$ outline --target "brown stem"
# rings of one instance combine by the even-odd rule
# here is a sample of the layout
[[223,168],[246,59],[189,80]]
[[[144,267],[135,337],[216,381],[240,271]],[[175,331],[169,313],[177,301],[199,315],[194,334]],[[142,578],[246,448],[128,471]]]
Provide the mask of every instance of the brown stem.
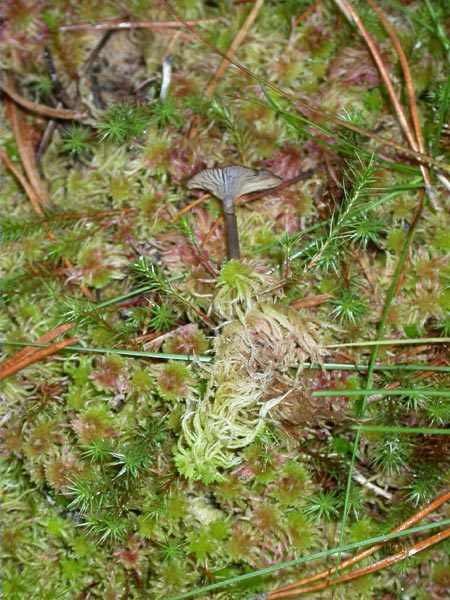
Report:
[[[406,57],[394,29],[376,4],[372,3],[372,7],[379,17],[387,31],[399,56],[406,84],[412,121],[415,129],[410,126],[403,107],[398,99],[377,45],[375,41],[365,27],[353,6],[346,0],[334,0],[350,21],[354,22],[370,51],[382,78],[395,111],[402,130],[410,146],[413,151],[423,153],[423,140],[417,113],[414,89]],[[421,163],[420,167],[423,177],[426,190],[435,209],[439,208],[436,204],[427,167]]]
[[41,206],[39,197],[35,190],[31,185],[25,176],[24,176],[10,159],[4,150],[0,149],[0,159],[4,164],[6,168],[10,170],[22,186],[31,203],[35,213],[44,218],[44,213]]
[[36,156],[32,141],[32,129],[26,119],[25,114],[15,103],[6,97],[5,102],[6,115],[11,125],[16,140],[19,153],[25,173],[32,188],[34,189],[35,195],[38,198],[41,209],[48,203],[48,195],[45,183],[39,174],[39,170],[37,165]]
[[240,248],[236,214],[228,212],[224,212],[226,234],[227,252],[227,256],[228,260],[233,259],[240,260]]

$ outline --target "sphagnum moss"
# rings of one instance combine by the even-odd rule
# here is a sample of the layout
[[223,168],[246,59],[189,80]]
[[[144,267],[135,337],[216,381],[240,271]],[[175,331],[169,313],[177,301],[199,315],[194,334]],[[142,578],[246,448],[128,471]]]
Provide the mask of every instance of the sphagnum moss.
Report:
[[[328,344],[374,339],[376,325],[419,198],[421,180],[418,166],[354,131],[336,128],[311,110],[298,113],[295,101],[333,110],[348,123],[402,143],[376,71],[365,48],[330,5],[265,2],[234,59],[290,94],[292,102],[229,67],[217,89],[221,99],[208,100],[202,92],[220,59],[208,42],[226,51],[250,8],[244,2],[228,8],[195,0],[175,9],[184,19],[218,18],[175,35],[169,45],[174,62],[168,97],[160,103],[160,67],[169,46],[166,32],[144,29],[126,33],[95,62],[100,95],[109,101],[104,111],[91,110],[96,89],[82,67],[100,38],[98,31],[58,31],[61,24],[123,18],[115,3],[98,6],[84,0],[69,15],[53,0],[41,4],[6,2],[3,17],[3,66],[13,72],[22,96],[48,106],[59,101],[57,77],[73,107],[90,117],[68,126],[58,122],[49,146],[40,150],[40,167],[51,194],[44,218],[36,218],[20,185],[5,169],[0,172],[0,279],[0,338],[10,341],[30,341],[69,319],[82,346],[107,347],[107,355],[62,354],[31,366],[0,383],[1,394],[4,598],[165,598],[223,581],[323,549],[339,545],[334,532],[346,506],[348,540],[358,543],[393,528],[449,485],[449,435],[431,435],[426,429],[448,427],[450,416],[445,397],[414,394],[414,389],[448,389],[448,373],[419,369],[446,365],[445,349],[427,345],[382,347],[373,380],[375,388],[411,391],[368,401],[367,426],[396,426],[409,432],[361,430],[356,456],[358,478],[345,493],[361,397],[313,397],[313,391],[364,389],[368,358],[365,347],[325,349]],[[448,332],[448,218],[425,207],[385,322],[385,338],[446,336]],[[440,1],[387,7],[411,63],[427,153],[442,163],[448,148],[446,128],[449,91],[446,75],[445,7]],[[237,207],[243,260],[225,260],[225,234],[220,223],[221,208],[212,197],[193,209],[186,228],[176,212],[191,200],[185,184],[190,176],[211,166],[244,164],[254,173],[270,171],[274,185],[311,169],[311,179]],[[396,581],[411,595],[446,593],[445,544],[395,570],[388,570],[335,592],[345,598],[378,597],[396,592]],[[218,591],[224,600],[252,598],[286,579],[255,578]],[[18,144],[4,102],[0,109],[0,144],[15,167],[21,168]],[[130,21],[173,21],[174,15],[146,1],[130,6]],[[190,364],[116,356],[117,348],[191,355]],[[383,47],[390,70],[397,73],[386,35],[368,8],[357,5],[368,28]],[[46,124],[31,113],[24,118],[32,151],[36,151]],[[346,371],[301,368],[308,361],[350,365],[359,373],[352,379]],[[53,56],[54,73],[44,59],[44,44]],[[432,172],[433,186],[443,196],[442,182]],[[309,308],[293,309],[293,302],[309,300]],[[415,371],[395,370],[397,363],[409,363]],[[330,294],[326,303],[314,303],[322,294]],[[82,284],[90,290],[89,301],[80,290]],[[211,363],[196,360],[206,352]]]

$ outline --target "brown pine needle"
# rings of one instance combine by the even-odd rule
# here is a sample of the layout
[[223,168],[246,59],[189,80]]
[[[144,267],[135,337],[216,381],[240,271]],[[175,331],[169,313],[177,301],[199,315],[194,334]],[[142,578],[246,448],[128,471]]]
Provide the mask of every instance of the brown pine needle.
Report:
[[[57,342],[46,348],[25,347],[0,364],[0,380],[4,379],[9,376],[21,370],[30,365],[35,363],[67,346],[78,342],[77,338],[73,337],[63,341]],[[55,338],[73,328],[74,324],[63,324],[51,330],[37,339],[36,342],[41,344],[50,342]]]
[[29,183],[25,176],[20,172],[8,156],[6,152],[2,149],[0,149],[0,159],[4,164],[7,169],[13,174],[22,186],[31,203],[34,210],[39,216],[43,217],[44,215],[40,202],[39,196],[36,193],[34,189]]
[[[405,54],[395,29],[386,16],[384,12],[374,0],[368,0],[369,4],[379,18],[388,34],[399,58],[405,82],[408,99],[410,115],[414,130],[417,144],[417,148],[421,153],[425,152],[423,137],[417,106],[415,90],[413,81],[407,58]],[[421,165],[421,169],[426,187],[431,201],[433,202],[434,195],[432,189],[429,171],[426,166]]]
[[242,26],[233,40],[226,54],[218,68],[214,74],[206,89],[205,93],[207,98],[211,98],[213,96],[219,82],[231,63],[231,60],[234,56],[237,50],[244,40],[257,17],[263,5],[264,0],[256,0],[252,8]]
[[55,108],[37,103],[29,100],[19,94],[10,83],[0,82],[0,89],[12,100],[23,108],[32,113],[38,114],[38,115],[55,119],[70,120],[80,120],[84,115],[80,112],[59,108]]
[[[268,600],[278,597],[271,595],[288,591],[293,589],[297,589],[315,581],[326,578],[337,572],[349,567],[373,554],[383,546],[383,543],[378,543],[354,556],[343,561],[338,565],[320,572],[314,575],[303,578],[289,585],[277,589],[268,596]],[[450,491],[442,494],[436,498],[425,507],[411,516],[397,527],[389,533],[397,533],[406,530],[423,519],[424,517],[438,509],[442,505],[450,500]]]
[[289,598],[293,598],[302,594],[324,590],[340,583],[345,583],[389,567],[394,564],[400,561],[416,555],[418,553],[450,537],[450,528],[449,528],[413,545],[412,547],[406,548],[399,552],[376,562],[369,566],[360,568],[339,577],[312,586],[294,589],[283,592],[268,593],[267,600],[279,600]]
[[41,208],[48,203],[48,197],[46,187],[40,176],[36,160],[36,155],[33,147],[32,140],[31,129],[26,120],[25,114],[17,106],[14,102],[7,98],[5,101],[6,114],[10,122],[16,140],[19,153],[25,173],[31,186],[34,190],[35,194],[39,201]]
[[205,193],[207,194],[202,194],[199,198],[193,201],[181,209],[176,213],[172,219],[172,223],[178,220],[182,216],[197,206],[203,203],[210,195],[209,193]]
[[[11,357],[7,359],[0,364],[0,371],[11,364],[14,364],[22,360],[32,354],[36,352],[36,348],[32,346],[27,346],[17,352]],[[63,324],[51,330],[37,339],[35,343],[43,344],[51,341],[55,338],[64,333],[75,326],[72,324]]]
[[334,295],[327,293],[315,295],[308,296],[304,298],[296,300],[289,305],[295,309],[305,308],[309,308],[313,307],[318,306],[327,302]]
[[[370,3],[372,7],[377,13],[388,33],[399,56],[407,87],[409,101],[411,114],[415,129],[415,134],[411,127],[406,116],[403,108],[397,96],[378,47],[374,39],[365,27],[358,14],[348,0],[334,0],[349,20],[355,24],[369,49],[387,90],[390,99],[396,113],[401,128],[411,148],[415,152],[423,152],[423,142],[417,112],[417,107],[415,99],[415,93],[407,60],[395,31],[385,16],[375,3]],[[431,188],[431,184],[428,171],[424,165],[420,165],[424,180],[425,186],[435,209],[438,208],[435,204]],[[417,142],[420,138],[421,143]]]

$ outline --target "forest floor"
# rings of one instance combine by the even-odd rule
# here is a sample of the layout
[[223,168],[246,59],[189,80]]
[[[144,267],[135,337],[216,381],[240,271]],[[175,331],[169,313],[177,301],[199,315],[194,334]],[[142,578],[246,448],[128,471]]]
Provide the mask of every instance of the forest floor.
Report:
[[[208,0],[106,0],[4,0],[0,9],[0,211],[0,395],[3,594],[5,599],[176,599],[200,597],[221,600],[297,598],[447,599],[450,585],[450,331],[449,102],[450,10],[444,0]],[[220,198],[187,184],[199,171],[233,165],[254,169],[253,177],[280,181],[235,198],[240,258],[227,259],[228,237]]]

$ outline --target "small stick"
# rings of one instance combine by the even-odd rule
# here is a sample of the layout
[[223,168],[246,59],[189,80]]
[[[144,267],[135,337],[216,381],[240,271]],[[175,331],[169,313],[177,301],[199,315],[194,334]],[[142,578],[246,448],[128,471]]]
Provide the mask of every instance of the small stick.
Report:
[[[54,93],[63,105],[70,108],[72,105],[71,101],[69,97],[66,93],[58,77],[56,69],[51,51],[49,47],[44,47],[44,59],[47,65],[47,69],[48,69],[53,86]],[[62,108],[58,106],[57,108]]]
[[113,33],[113,30],[107,30],[101,37],[97,44],[95,45],[83,66],[82,70],[87,74],[92,68],[95,62],[99,56],[101,52],[109,40]]
[[[395,29],[387,18],[383,10],[377,4],[374,0],[368,0],[369,5],[375,11],[387,32],[398,55],[402,69],[405,81],[408,98],[410,114],[414,130],[417,143],[417,148],[421,153],[425,153],[425,148],[420,121],[418,113],[415,90],[408,62]],[[428,167],[424,165],[420,165],[428,196],[433,204],[435,209],[439,208],[436,204],[435,194],[431,184],[430,175]]]
[[164,102],[168,94],[171,81],[172,67],[172,58],[169,53],[164,59],[162,65],[162,80],[160,92],[160,102]]
[[334,296],[328,293],[323,293],[325,294],[313,295],[309,296],[296,300],[289,305],[295,309],[315,307],[325,303]]
[[47,124],[39,144],[36,154],[36,160],[38,164],[40,164],[43,156],[49,145],[51,141],[52,137],[58,123],[54,120],[49,120]]
[[172,223],[173,222],[177,221],[180,217],[188,212],[205,201],[205,199],[209,197],[210,193],[207,193],[203,194],[197,199],[187,205],[181,209],[176,213],[172,219]]
[[[27,346],[15,353],[15,354],[4,361],[0,365],[0,372],[2,372],[6,367],[10,368],[10,365],[15,364],[36,352],[36,347],[31,346]],[[49,331],[45,334],[38,338],[35,343],[45,344],[51,341],[56,337],[69,330],[75,325],[71,323],[69,324],[63,324]]]

